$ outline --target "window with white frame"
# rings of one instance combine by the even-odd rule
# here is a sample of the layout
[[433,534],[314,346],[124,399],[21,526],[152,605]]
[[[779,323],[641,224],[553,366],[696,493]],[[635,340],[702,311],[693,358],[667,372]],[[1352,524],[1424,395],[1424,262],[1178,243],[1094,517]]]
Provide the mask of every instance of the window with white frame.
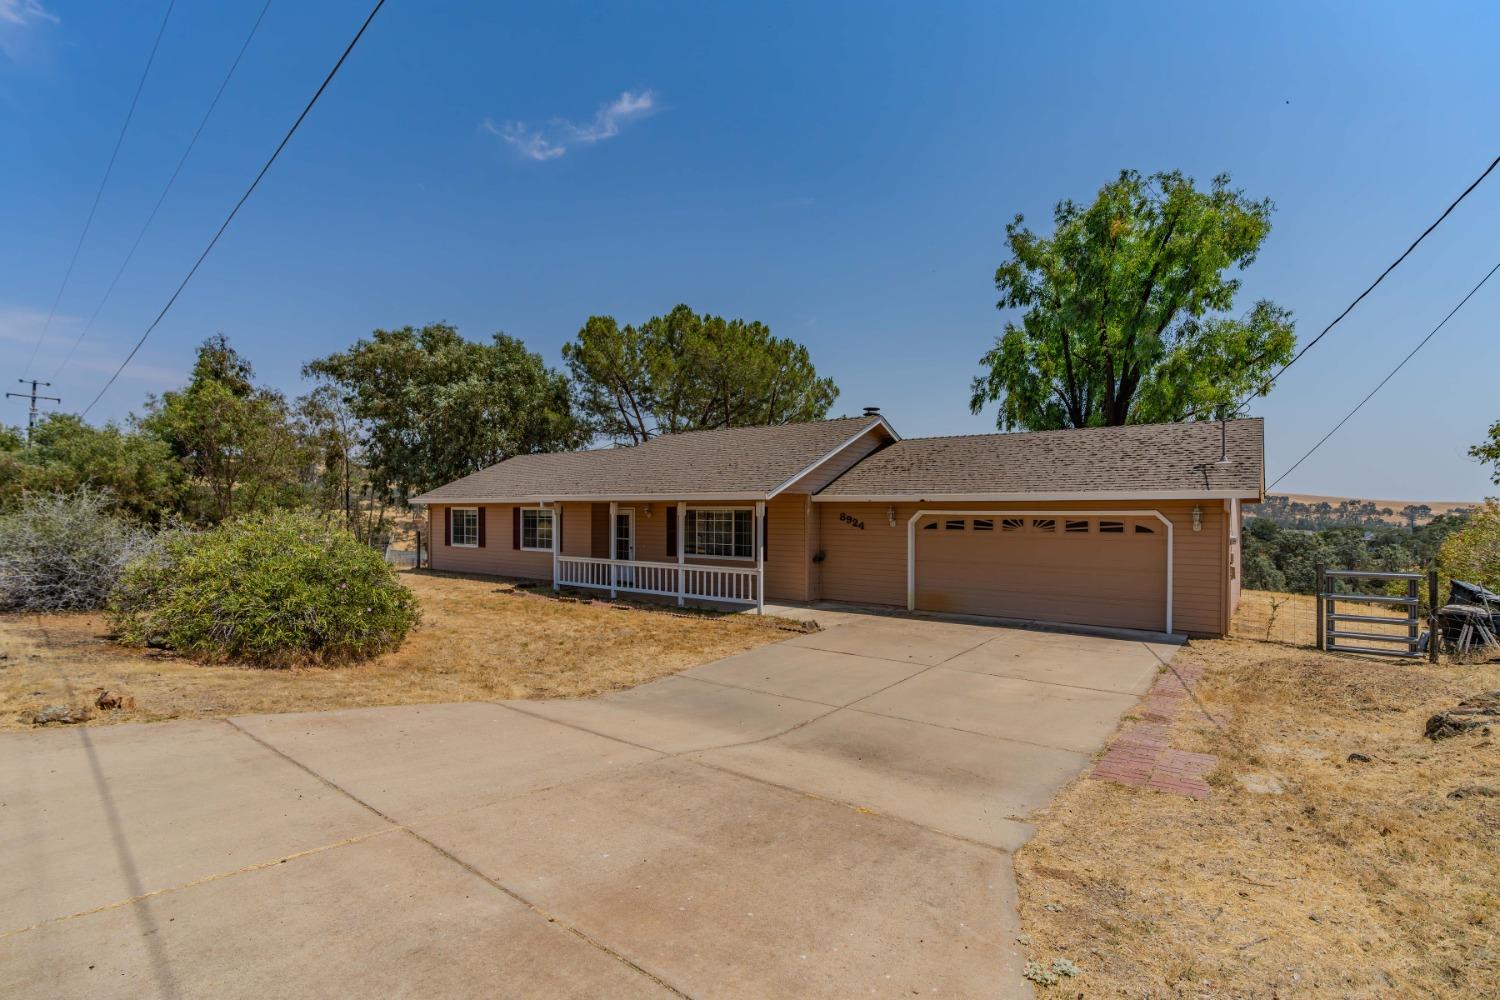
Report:
[[754,559],[754,511],[746,508],[690,508],[686,510],[684,536],[685,542],[684,553],[688,556],[734,559]]
[[521,546],[522,550],[551,551],[553,547],[553,510],[543,508],[530,508],[521,510]]
[[478,547],[478,523],[479,517],[477,508],[453,508],[451,514],[451,535],[450,544],[456,547]]

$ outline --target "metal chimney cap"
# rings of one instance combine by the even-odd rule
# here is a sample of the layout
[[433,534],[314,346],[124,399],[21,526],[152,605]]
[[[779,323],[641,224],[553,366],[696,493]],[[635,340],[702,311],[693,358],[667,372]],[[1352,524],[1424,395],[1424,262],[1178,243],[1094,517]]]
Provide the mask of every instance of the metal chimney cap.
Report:
[[864,416],[876,416],[880,415],[880,407],[876,406],[866,406],[864,409]]

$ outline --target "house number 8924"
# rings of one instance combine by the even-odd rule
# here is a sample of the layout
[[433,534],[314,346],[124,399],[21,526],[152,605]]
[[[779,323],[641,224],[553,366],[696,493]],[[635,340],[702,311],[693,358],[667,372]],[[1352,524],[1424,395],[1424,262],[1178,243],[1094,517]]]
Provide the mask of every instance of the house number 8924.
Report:
[[865,525],[863,521],[841,511],[839,517],[840,521],[848,524],[860,530],[865,530]]

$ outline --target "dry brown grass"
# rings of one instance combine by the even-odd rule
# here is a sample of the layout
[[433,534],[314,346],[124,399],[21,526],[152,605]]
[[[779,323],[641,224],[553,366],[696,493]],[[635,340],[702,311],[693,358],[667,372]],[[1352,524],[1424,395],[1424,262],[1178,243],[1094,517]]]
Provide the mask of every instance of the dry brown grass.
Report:
[[[1231,632],[1235,637],[1303,646],[1316,645],[1316,598],[1311,595],[1244,590]],[[1404,635],[1408,634],[1406,624],[1345,623],[1344,627],[1349,630]],[[1389,615],[1395,620],[1401,617],[1399,608],[1382,605],[1363,605],[1358,608],[1346,603],[1338,609],[1373,615]],[[1397,644],[1385,644],[1395,651],[1403,648]]]
[[672,609],[565,600],[520,590],[510,583],[421,571],[400,574],[421,600],[424,619],[400,650],[354,666],[280,670],[205,664],[167,653],[122,648],[109,640],[107,622],[99,614],[0,615],[0,729],[28,728],[34,711],[48,704],[80,705],[91,702],[98,687],[122,690],[136,698],[135,710],[96,714],[94,724],[431,702],[517,698],[581,697],[637,685],[710,660],[788,637],[799,626],[786,620],[748,615],[678,614]]
[[[1038,836],[1016,856],[1024,922],[1034,959],[1072,958],[1085,972],[1054,989],[1060,995],[1146,997],[1475,997],[1500,995],[1500,798],[1448,799],[1449,791],[1474,784],[1500,788],[1500,752],[1492,736],[1477,732],[1435,744],[1421,736],[1426,717],[1467,695],[1500,687],[1500,665],[1444,666],[1353,657],[1242,639],[1195,643],[1178,656],[1207,668],[1196,693],[1219,726],[1195,709],[1180,728],[1177,746],[1220,755],[1213,798],[1203,802],[1091,780],[1078,780],[1041,815]],[[1234,778],[1247,773],[1274,774],[1286,785],[1284,795],[1252,794]],[[1352,751],[1372,757],[1369,763],[1349,762]]]

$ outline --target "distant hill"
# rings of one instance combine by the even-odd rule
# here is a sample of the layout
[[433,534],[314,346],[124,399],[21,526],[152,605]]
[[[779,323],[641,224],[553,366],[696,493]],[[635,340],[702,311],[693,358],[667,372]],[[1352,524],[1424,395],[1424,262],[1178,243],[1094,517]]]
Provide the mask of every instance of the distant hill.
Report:
[[1383,525],[1413,526],[1426,524],[1439,515],[1462,515],[1478,506],[1478,501],[1422,501],[1374,499],[1298,494],[1269,493],[1263,504],[1245,506],[1246,517],[1265,517],[1287,526],[1311,530],[1346,525],[1373,527]]

